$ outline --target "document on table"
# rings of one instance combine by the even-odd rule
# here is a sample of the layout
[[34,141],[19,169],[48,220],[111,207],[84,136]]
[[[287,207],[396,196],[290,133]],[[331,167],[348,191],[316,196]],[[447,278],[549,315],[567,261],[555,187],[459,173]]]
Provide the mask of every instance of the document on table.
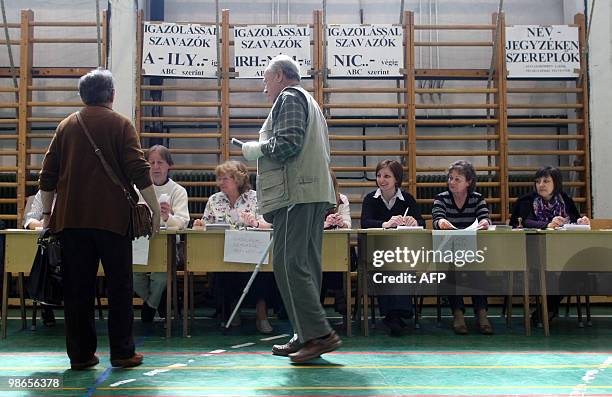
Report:
[[474,230],[472,231],[478,230],[480,229],[479,224],[479,222],[477,218],[476,218],[472,224],[463,230],[470,231]]
[[224,261],[229,262],[257,264],[264,254],[266,254],[263,264],[267,264],[270,256],[265,252],[271,237],[271,232],[266,231],[226,230],[224,242]]
[[585,230],[591,230],[591,229],[590,225],[584,224],[565,224],[561,227],[557,229],[560,230],[566,230],[570,231]]
[[[462,255],[469,251],[476,252],[477,248],[477,238],[476,229],[468,229],[456,230],[432,230],[432,244],[433,250],[441,252],[441,257],[446,258],[453,258],[458,255],[459,251],[463,251]],[[452,262],[449,260],[444,260],[441,262],[445,263]],[[446,255],[446,253],[452,253],[452,255]]]
[[132,242],[133,260],[133,265],[147,265],[148,263],[149,246],[150,240],[146,237],[140,237]]

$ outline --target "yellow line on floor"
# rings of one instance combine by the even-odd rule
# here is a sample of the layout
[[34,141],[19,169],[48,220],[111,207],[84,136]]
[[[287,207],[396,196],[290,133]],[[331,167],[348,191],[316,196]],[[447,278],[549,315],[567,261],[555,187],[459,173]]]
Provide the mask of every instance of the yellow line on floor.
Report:
[[[609,367],[611,365],[591,364],[553,364],[531,365],[294,365],[286,364],[284,365],[250,365],[238,366],[234,365],[230,366],[183,366],[179,367],[157,366],[142,366],[131,368],[125,368],[128,370],[152,370],[159,369],[182,370],[249,370],[272,369],[379,369],[567,369],[578,368],[582,369],[595,368],[601,369]],[[35,367],[29,366],[21,367],[0,367],[0,371],[31,370],[65,370],[68,366],[39,366]],[[104,366],[99,366],[98,370],[104,369]]]

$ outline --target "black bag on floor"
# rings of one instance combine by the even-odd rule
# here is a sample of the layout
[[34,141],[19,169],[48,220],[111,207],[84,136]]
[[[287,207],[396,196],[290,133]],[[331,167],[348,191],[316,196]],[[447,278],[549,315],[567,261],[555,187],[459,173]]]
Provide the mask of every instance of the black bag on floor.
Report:
[[30,273],[30,280],[28,290],[30,297],[34,300],[49,305],[62,305],[63,299],[62,273],[61,266],[61,253],[60,242],[58,236],[52,235],[49,229],[44,229],[40,234],[38,240],[38,248]]

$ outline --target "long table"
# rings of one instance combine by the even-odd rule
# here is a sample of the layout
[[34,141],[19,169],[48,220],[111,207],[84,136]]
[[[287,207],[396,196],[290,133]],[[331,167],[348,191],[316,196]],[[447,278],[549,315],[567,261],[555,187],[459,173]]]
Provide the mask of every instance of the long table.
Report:
[[[0,230],[0,234],[5,235],[5,253],[2,302],[2,317],[1,321],[2,333],[2,339],[6,338],[7,330],[8,286],[8,278],[14,273],[18,273],[20,289],[20,300],[22,323],[22,328],[26,328],[25,307],[23,285],[23,276],[29,274],[37,249],[38,231],[19,229]],[[162,231],[150,242],[148,265],[133,265],[133,272],[167,272],[167,296],[166,337],[171,336],[171,305],[173,281],[175,270],[175,251],[176,231]],[[98,274],[103,274],[101,267]]]
[[[456,271],[483,271],[506,272],[522,272],[524,276],[523,297],[525,316],[525,334],[530,335],[529,306],[529,290],[527,272],[526,235],[524,231],[507,231],[477,231],[477,249],[485,251],[483,263],[474,262]],[[368,273],[379,269],[373,265],[373,251],[378,250],[394,250],[398,247],[407,247],[414,250],[433,250],[432,230],[393,230],[371,229],[359,229],[359,289],[358,294],[363,306],[362,332],[366,337],[369,333],[368,306]],[[421,272],[424,268],[428,272],[444,272],[449,270],[449,265],[442,263],[427,263],[421,262],[413,270],[404,264],[395,263],[383,266],[385,271],[414,271]],[[510,285],[513,278],[509,277]]]
[[570,272],[580,271],[585,272],[612,272],[612,231],[608,230],[574,231],[550,230],[528,232],[528,254],[530,265],[539,269],[539,276],[542,304],[544,333],[547,337],[550,333],[548,317],[546,273],[559,271]]
[[[255,264],[224,262],[224,231],[185,230],[178,233],[186,236],[186,259],[185,270],[187,274],[217,272],[253,272]],[[322,252],[322,262],[323,272],[344,272],[344,281],[347,306],[345,321],[347,335],[351,336],[351,296],[350,249],[349,241],[352,230],[345,229],[325,231],[324,234]],[[189,323],[187,314],[189,310],[189,283],[186,276],[184,280],[183,319],[183,328],[184,336],[189,335]],[[271,272],[273,258],[270,254],[269,263],[261,267],[262,272]]]
[[[524,273],[523,295],[526,333],[530,334],[529,307],[529,291],[527,269],[531,267],[537,270],[543,304],[543,319],[545,335],[549,335],[549,329],[546,300],[546,272],[559,271],[575,271],[612,272],[612,231],[551,231],[478,231],[477,236],[478,250],[487,247],[484,263],[470,265],[468,270]],[[176,267],[175,258],[175,234],[186,236],[186,257],[184,285],[183,335],[189,335],[189,274],[200,272],[253,272],[254,264],[223,262],[224,231],[185,230],[181,231],[164,231],[151,242],[148,266],[134,265],[134,272],[167,272],[167,317],[166,336],[171,336],[171,308]],[[347,316],[345,320],[347,335],[351,334],[350,235],[358,234],[359,240],[359,265],[358,298],[363,304],[362,333],[368,335],[368,296],[367,273],[376,270],[372,263],[372,251],[408,246],[432,250],[432,232],[428,230],[388,230],[368,229],[344,230],[325,231],[323,245],[323,272],[343,272],[347,304]],[[8,276],[17,273],[19,278],[22,313],[22,328],[26,325],[23,289],[23,276],[29,273],[36,251],[38,232],[19,229],[10,229],[0,231],[6,237],[2,305],[2,339],[7,337]],[[448,264],[428,264],[427,271],[448,271]],[[407,270],[399,265],[387,266],[385,270]],[[270,264],[264,265],[261,271],[272,272],[271,259]]]

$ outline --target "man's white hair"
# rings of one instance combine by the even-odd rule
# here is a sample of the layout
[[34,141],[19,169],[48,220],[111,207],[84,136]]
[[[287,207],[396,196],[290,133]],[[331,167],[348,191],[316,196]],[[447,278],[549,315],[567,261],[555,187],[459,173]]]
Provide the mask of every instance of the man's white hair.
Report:
[[298,63],[292,58],[286,55],[282,54],[276,56],[270,60],[267,69],[268,69],[275,73],[281,71],[287,79],[291,80],[300,81],[300,71]]

